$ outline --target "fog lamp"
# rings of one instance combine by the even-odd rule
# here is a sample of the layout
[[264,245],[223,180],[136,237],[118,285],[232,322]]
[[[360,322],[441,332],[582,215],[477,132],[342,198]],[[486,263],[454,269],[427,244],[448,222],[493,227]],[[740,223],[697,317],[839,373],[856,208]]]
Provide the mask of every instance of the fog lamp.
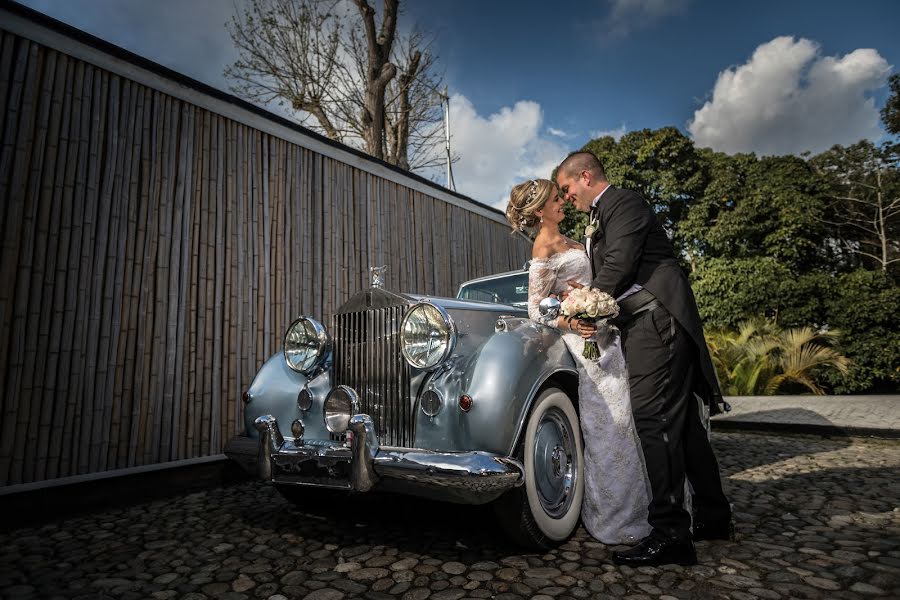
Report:
[[311,408],[312,404],[312,395],[308,388],[308,386],[304,386],[298,394],[297,403],[298,408],[302,411],[307,411]]
[[357,393],[351,388],[345,385],[341,385],[336,387],[331,391],[326,399],[324,406],[324,415],[325,425],[329,432],[334,433],[344,433],[349,428],[349,421],[352,415],[357,413],[359,409],[359,402]]
[[442,406],[442,398],[435,390],[428,390],[422,394],[420,402],[421,409],[425,415],[432,417],[438,414]]

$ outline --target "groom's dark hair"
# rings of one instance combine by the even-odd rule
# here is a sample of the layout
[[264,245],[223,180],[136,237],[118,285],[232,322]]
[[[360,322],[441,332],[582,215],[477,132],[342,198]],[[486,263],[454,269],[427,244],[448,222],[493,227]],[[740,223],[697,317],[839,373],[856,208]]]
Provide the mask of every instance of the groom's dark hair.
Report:
[[585,171],[589,171],[594,177],[602,180],[606,180],[605,172],[601,162],[593,153],[585,151],[577,151],[569,154],[558,167],[557,172],[566,174],[568,176]]

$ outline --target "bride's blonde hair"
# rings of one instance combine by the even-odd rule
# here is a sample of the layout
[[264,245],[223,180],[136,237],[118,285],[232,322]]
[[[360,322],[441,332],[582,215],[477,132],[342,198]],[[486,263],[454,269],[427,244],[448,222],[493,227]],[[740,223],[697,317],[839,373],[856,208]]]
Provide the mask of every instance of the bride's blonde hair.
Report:
[[556,191],[556,186],[552,181],[545,179],[536,179],[521,183],[513,187],[510,194],[510,199],[506,209],[506,217],[514,230],[522,231],[527,228],[535,227],[539,223],[539,218],[534,212],[540,210]]

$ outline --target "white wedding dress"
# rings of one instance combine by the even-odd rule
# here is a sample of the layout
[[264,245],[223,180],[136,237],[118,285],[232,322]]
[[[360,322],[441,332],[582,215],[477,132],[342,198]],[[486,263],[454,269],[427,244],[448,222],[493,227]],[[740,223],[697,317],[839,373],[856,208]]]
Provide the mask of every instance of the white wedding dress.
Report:
[[[618,333],[614,327],[602,326],[596,337],[601,353],[600,359],[590,360],[582,356],[584,341],[578,334],[567,331],[561,334],[579,369],[579,415],[584,444],[585,493],[582,508],[582,520],[589,534],[604,544],[633,544],[648,535],[651,529],[647,521],[650,492],[643,456],[632,415],[626,365]],[[591,270],[588,257],[583,249],[574,248],[545,259],[532,259],[529,270],[528,315],[535,321],[553,326],[540,316],[538,305],[544,298],[570,289],[569,279],[589,286]]]

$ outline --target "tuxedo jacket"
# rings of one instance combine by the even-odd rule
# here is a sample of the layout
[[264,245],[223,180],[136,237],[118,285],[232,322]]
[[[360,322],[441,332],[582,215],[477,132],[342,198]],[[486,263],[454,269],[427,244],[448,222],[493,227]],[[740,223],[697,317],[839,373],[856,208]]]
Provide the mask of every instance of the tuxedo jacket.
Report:
[[617,298],[636,283],[649,290],[679,323],[696,344],[703,380],[696,382],[695,391],[707,400],[712,415],[720,411],[722,400],[721,391],[703,334],[702,326],[695,299],[687,278],[677,261],[673,246],[648,202],[639,193],[610,186],[600,198],[592,212],[598,227],[591,237],[592,286]]

